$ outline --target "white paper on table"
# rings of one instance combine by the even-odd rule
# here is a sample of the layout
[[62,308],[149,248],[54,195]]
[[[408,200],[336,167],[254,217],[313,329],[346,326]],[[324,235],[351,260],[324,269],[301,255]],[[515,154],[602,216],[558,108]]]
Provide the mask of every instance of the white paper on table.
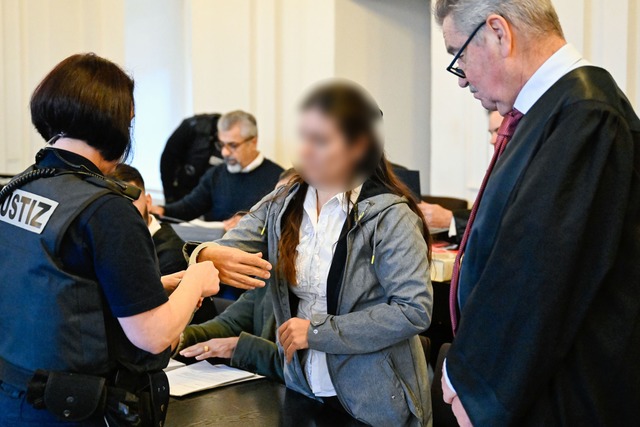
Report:
[[169,381],[171,396],[180,397],[193,393],[228,385],[263,378],[262,376],[251,373],[224,365],[212,365],[205,361],[174,369],[166,373]]
[[170,359],[170,360],[167,366],[164,370],[166,372],[168,372],[175,369],[180,368],[185,366],[185,364],[174,359]]

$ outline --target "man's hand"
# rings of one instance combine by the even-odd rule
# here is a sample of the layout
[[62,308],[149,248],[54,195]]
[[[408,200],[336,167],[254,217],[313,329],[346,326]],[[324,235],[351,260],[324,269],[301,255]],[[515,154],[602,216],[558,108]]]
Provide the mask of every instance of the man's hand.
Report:
[[237,214],[224,221],[223,220],[224,231],[228,231],[236,227],[239,222],[244,216],[243,214]]
[[443,399],[445,403],[452,405],[452,410],[457,420],[460,427],[473,427],[471,421],[466,412],[458,396],[448,385],[446,378],[446,374],[443,367],[443,371],[441,380],[441,384],[443,392]]
[[310,324],[310,320],[296,318],[292,318],[282,324],[278,330],[278,338],[285,352],[286,360],[290,363],[296,350],[308,349],[308,333]]
[[239,337],[230,337],[228,338],[219,338],[196,344],[180,351],[180,355],[187,357],[194,357],[198,360],[204,360],[208,358],[216,357],[230,359],[232,356],[238,343]]
[[173,293],[180,283],[186,271],[181,271],[179,272],[168,275],[162,276],[161,279],[163,287],[169,296]]
[[453,212],[442,207],[442,206],[435,204],[429,204],[424,202],[420,202],[418,206],[422,212],[423,216],[430,227],[437,228],[449,228],[453,217]]
[[241,289],[252,289],[266,286],[263,280],[270,278],[270,271],[272,267],[270,263],[262,258],[262,253],[252,254],[233,248],[221,246],[210,246],[203,249],[198,255],[198,262],[206,260],[212,261],[215,265],[219,272],[220,281],[228,285]]
[[150,205],[149,211],[150,213],[155,215],[159,217],[163,217],[165,212],[165,211],[164,207],[160,206],[152,205],[151,207]]

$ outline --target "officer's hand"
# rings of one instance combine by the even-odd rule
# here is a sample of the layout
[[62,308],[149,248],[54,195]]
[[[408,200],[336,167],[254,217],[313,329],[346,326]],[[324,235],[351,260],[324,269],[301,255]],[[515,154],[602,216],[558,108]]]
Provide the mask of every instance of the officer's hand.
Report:
[[252,289],[266,286],[263,280],[270,278],[270,271],[272,267],[270,263],[262,258],[262,253],[252,254],[234,248],[219,246],[210,246],[203,249],[198,255],[198,261],[208,260],[213,262],[219,271],[220,281],[228,285],[241,289]]
[[181,271],[176,273],[168,275],[162,276],[161,279],[163,287],[169,296],[177,288],[181,281],[186,271]]
[[194,280],[194,283],[199,283],[201,286],[201,297],[208,297],[217,294],[219,291],[219,286],[220,280],[218,276],[218,271],[210,261],[199,262],[188,267],[184,277]]

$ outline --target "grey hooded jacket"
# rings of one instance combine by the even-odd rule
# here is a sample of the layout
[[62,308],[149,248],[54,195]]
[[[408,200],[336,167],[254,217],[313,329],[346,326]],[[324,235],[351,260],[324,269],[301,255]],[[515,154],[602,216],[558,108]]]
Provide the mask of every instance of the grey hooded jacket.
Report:
[[[309,347],[327,353],[327,365],[339,400],[351,415],[362,422],[375,426],[431,426],[431,402],[425,357],[417,335],[426,330],[430,324],[433,303],[426,244],[423,237],[421,220],[408,208],[407,199],[379,190],[368,198],[362,193],[356,207],[355,223],[347,235],[347,257],[338,300],[337,315],[323,315],[312,318],[308,336]],[[251,214],[245,216],[236,228],[228,232],[218,244],[237,248],[249,252],[262,252],[273,265],[277,264],[282,215],[300,187],[296,186],[272,193],[255,206]],[[267,283],[271,293],[276,321],[278,326],[297,314],[291,309],[293,296],[289,289],[290,285],[275,269]],[[298,351],[291,363],[284,362],[284,375],[286,386],[314,399],[301,362],[305,351]],[[284,360],[282,347],[278,344],[279,356]]]

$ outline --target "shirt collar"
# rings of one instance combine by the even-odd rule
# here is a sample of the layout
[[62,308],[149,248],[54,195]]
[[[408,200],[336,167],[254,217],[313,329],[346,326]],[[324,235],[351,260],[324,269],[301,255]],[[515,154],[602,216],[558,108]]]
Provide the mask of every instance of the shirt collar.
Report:
[[559,80],[564,76],[575,69],[584,66],[590,65],[574,47],[570,44],[566,44],[548,59],[532,76],[526,83],[518,95],[513,107],[525,115],[541,97]]
[[[350,204],[345,203],[347,191],[334,195],[325,205],[325,206],[335,201],[335,202],[339,203],[343,211],[348,214],[349,210],[356,204],[362,189],[362,184],[352,190],[351,189]],[[317,219],[317,191],[313,186],[309,186],[305,197],[304,208],[308,215]]]
[[82,166],[97,174],[102,175],[102,173],[96,165],[86,158],[73,152],[52,147],[48,147],[41,150],[36,157],[36,165],[43,167],[48,167],[64,169],[74,169],[65,162],[65,161],[75,165]]
[[263,154],[262,153],[258,153],[258,155],[254,160],[241,170],[241,173],[247,173],[251,172],[256,169],[264,162],[265,158]]
[[149,214],[150,221],[148,227],[150,233],[152,237],[161,229],[161,225],[154,215]]

